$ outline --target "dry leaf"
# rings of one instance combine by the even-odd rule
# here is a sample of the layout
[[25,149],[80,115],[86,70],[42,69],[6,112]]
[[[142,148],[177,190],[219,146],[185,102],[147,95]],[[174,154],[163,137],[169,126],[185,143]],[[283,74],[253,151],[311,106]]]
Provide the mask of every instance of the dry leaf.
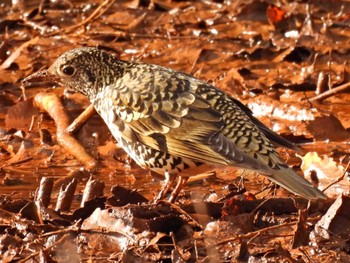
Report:
[[321,181],[325,179],[327,180],[332,179],[334,179],[340,176],[344,173],[344,167],[340,165],[339,165],[334,161],[332,157],[327,157],[329,156],[325,155],[321,157],[316,153],[318,152],[309,152],[303,157],[299,156],[302,160],[301,168],[305,176],[307,176],[312,171],[316,171],[318,177]]

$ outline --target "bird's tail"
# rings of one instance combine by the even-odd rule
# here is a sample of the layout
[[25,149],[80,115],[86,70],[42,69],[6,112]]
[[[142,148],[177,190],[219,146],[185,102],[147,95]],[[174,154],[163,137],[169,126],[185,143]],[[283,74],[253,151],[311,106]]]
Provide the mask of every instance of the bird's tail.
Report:
[[282,187],[291,192],[310,200],[325,199],[328,197],[317,188],[301,176],[291,169],[282,165],[278,165],[278,168],[273,169],[271,174],[267,176],[269,179]]

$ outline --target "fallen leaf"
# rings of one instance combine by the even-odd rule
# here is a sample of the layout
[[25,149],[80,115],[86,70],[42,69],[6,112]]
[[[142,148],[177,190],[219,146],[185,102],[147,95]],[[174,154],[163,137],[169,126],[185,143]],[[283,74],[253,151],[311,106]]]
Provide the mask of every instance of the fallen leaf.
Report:
[[333,204],[328,210],[327,212],[315,226],[315,233],[320,236],[326,239],[330,239],[332,236],[337,235],[342,236],[348,239],[350,234],[350,219],[349,215],[350,205],[350,196],[343,194],[338,196],[338,197]]
[[38,110],[34,107],[33,102],[33,100],[29,99],[31,100],[22,101],[17,103],[11,107],[9,109],[5,118],[5,124],[7,129],[8,129],[15,128],[13,129],[28,131],[32,122],[34,117],[38,116]]
[[333,160],[334,159],[325,155],[321,157],[320,157],[317,152],[308,152],[305,156],[301,157],[302,156],[299,156],[302,160],[301,168],[303,172],[305,177],[311,173],[311,171],[316,171],[318,178],[322,181],[325,179],[329,180],[330,179],[334,179],[340,176],[344,173],[344,167],[340,165],[336,165],[338,164]]

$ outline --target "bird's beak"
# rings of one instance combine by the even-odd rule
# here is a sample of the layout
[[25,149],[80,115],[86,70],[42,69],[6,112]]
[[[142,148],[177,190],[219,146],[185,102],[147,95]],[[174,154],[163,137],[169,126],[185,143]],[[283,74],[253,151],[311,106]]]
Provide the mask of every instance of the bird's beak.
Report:
[[29,86],[35,84],[33,83],[42,82],[53,82],[58,83],[59,81],[59,79],[55,76],[52,74],[51,74],[46,70],[43,70],[39,71],[30,75],[22,80],[23,87],[24,86]]

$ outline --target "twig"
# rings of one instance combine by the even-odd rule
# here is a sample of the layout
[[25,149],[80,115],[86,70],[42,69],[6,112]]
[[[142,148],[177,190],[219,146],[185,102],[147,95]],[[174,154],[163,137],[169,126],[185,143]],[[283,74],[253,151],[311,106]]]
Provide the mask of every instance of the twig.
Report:
[[349,89],[350,91],[350,82],[348,82],[335,88],[329,90],[312,98],[311,98],[308,100],[312,102],[317,101],[322,101],[341,92],[343,92]]
[[[15,161],[14,161],[9,164],[14,165],[21,164],[29,161],[33,159],[33,157],[31,156]],[[3,167],[2,165],[1,169]]]
[[74,133],[76,131],[89,119],[93,116],[96,112],[93,105],[91,104],[67,127],[66,131],[70,134]]
[[229,41],[236,42],[241,42],[241,39],[234,37],[206,37],[208,36],[202,37],[192,36],[178,35],[172,36],[166,35],[152,34],[130,33],[120,29],[119,31],[106,31],[103,32],[99,31],[89,31],[89,36],[113,36],[118,37],[123,36],[127,36],[131,38],[151,39],[180,40],[194,40],[203,42],[204,41],[210,42],[215,41],[221,41],[225,42]]
[[50,236],[63,234],[70,233],[75,233],[79,234],[82,233],[92,234],[96,234],[111,235],[109,236],[116,235],[123,235],[133,241],[131,242],[136,242],[136,240],[128,234],[124,232],[116,231],[115,230],[113,231],[102,229],[101,230],[97,229],[82,229],[75,224],[75,225],[72,226],[67,228],[54,231],[50,232],[40,235],[40,237],[48,237]]
[[204,229],[204,227],[199,223],[190,215],[185,211],[177,205],[173,203],[171,203],[164,201],[158,201],[167,204],[174,209],[179,213],[184,216],[187,220],[189,224],[193,224],[192,225],[201,229]]
[[63,29],[62,31],[68,33],[73,31],[78,28],[82,26],[84,26],[90,22],[97,19],[104,14],[115,1],[116,0],[105,0],[100,4],[90,16],[76,25],[69,27]]
[[39,38],[40,37],[35,37],[28,41],[27,41],[17,48],[0,66],[0,69],[6,69],[10,67],[12,63],[16,60],[17,57],[19,57],[22,51],[22,50],[31,45],[35,45],[38,42]]
[[215,247],[219,245],[225,244],[229,242],[233,242],[238,240],[256,237],[262,234],[263,233],[276,229],[286,227],[293,226],[297,224],[297,222],[291,222],[283,224],[264,228],[256,231],[250,232],[246,234],[244,234],[238,235],[232,238],[227,239],[219,242],[215,244]]
[[[43,250],[48,251],[59,244],[64,242],[66,239],[70,238],[70,235],[65,235],[63,236],[55,242]],[[24,263],[29,261],[30,259],[35,257],[39,255],[40,253],[40,251],[33,253],[27,257],[21,260],[17,261],[19,263]]]

